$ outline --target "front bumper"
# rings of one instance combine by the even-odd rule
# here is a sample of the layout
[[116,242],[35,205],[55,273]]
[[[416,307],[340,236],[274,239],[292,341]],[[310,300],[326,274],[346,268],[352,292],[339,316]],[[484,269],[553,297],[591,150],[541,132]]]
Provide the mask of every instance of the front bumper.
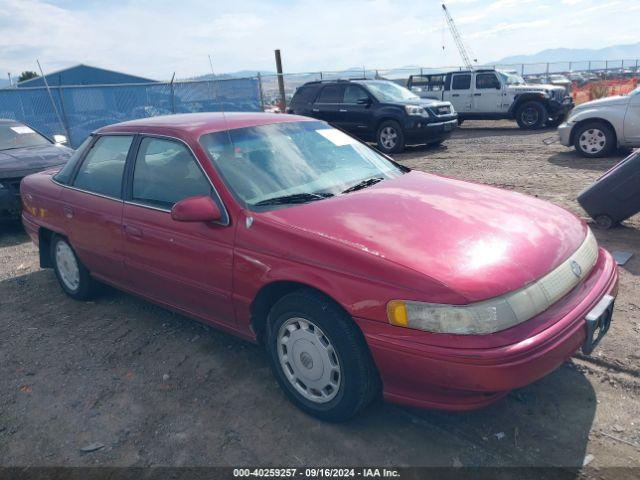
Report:
[[571,146],[571,132],[574,125],[566,122],[560,124],[558,128],[558,132],[559,138],[560,143],[565,146]]
[[[506,395],[510,390],[527,385],[549,374],[583,346],[587,337],[587,323],[585,317],[605,295],[616,296],[618,276],[615,262],[609,253],[600,248],[598,261],[589,276],[566,296],[540,315],[524,323],[542,323],[546,328],[525,336],[520,333],[529,326],[524,325],[490,335],[478,336],[478,348],[462,348],[456,345],[455,335],[451,336],[450,347],[428,344],[424,332],[409,331],[378,322],[357,319],[362,328],[383,382],[385,399],[393,402],[417,407],[451,410],[469,410],[483,407]],[[512,338],[510,343],[491,348],[480,347],[491,343],[488,339],[493,336],[502,340]]]
[[429,143],[443,140],[449,137],[458,125],[457,115],[453,115],[434,121],[430,118],[410,119],[405,123],[404,128],[405,139],[406,143]]
[[561,102],[553,100],[549,101],[548,107],[549,111],[548,113],[553,117],[557,117],[562,116],[566,117],[571,110],[572,110],[574,106],[573,100],[569,95]]
[[21,206],[21,200],[19,194],[7,188],[0,188],[0,220],[14,220],[20,218]]

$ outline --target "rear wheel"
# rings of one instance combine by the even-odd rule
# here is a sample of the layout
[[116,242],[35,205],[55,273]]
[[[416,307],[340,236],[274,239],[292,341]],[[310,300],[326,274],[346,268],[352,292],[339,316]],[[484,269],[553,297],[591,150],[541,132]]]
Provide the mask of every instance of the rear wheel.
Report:
[[378,148],[383,152],[388,154],[401,152],[404,148],[404,135],[400,125],[397,121],[389,120],[381,123],[377,132],[376,139]]
[[87,270],[77,257],[73,249],[66,238],[57,235],[53,237],[51,244],[51,257],[57,279],[65,293],[76,300],[85,300],[91,297],[94,291],[95,283]]
[[525,129],[539,129],[544,125],[548,118],[548,114],[544,105],[537,101],[529,101],[522,104],[516,111],[516,120],[520,128]]
[[584,156],[590,158],[597,158],[609,155],[614,149],[616,144],[615,135],[612,129],[606,123],[599,121],[590,122],[578,127],[575,133],[574,140],[575,149]]
[[354,416],[367,406],[378,392],[378,377],[363,336],[350,317],[332,301],[313,291],[303,290],[286,295],[275,304],[269,315],[267,345],[273,370],[279,384],[291,401],[299,408],[309,414],[326,421],[344,421]]

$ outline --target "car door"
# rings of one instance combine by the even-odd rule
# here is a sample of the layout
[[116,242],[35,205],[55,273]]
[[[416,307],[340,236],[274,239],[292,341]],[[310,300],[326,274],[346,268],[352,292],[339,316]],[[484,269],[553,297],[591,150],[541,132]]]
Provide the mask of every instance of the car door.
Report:
[[372,116],[371,107],[373,100],[367,91],[361,85],[353,84],[347,84],[344,89],[344,96],[339,108],[337,119],[334,125],[356,136],[366,136],[372,133]]
[[[135,156],[128,169],[123,221],[124,244],[126,248],[125,269],[136,291],[160,302],[206,319],[229,324],[234,321],[231,294],[232,285],[233,229],[228,226],[228,216],[210,181],[187,144],[177,139],[162,137],[142,136]],[[179,222],[172,219],[171,208],[178,201],[197,195],[209,195],[217,202],[223,215],[222,222]]]
[[99,135],[85,155],[72,181],[61,193],[61,199],[66,220],[67,234],[72,245],[80,259],[93,275],[118,283],[124,278],[124,249],[121,226],[123,207],[122,193],[123,175],[127,158],[134,140],[134,135]]
[[473,111],[480,113],[496,113],[501,111],[502,97],[502,86],[500,81],[497,77],[495,73],[490,72],[488,73],[477,73],[475,76],[475,88],[473,94]]
[[336,125],[339,118],[339,112],[344,95],[345,84],[328,84],[323,87],[312,107],[312,116]]
[[640,94],[637,93],[630,96],[625,115],[623,129],[625,142],[632,142],[634,146],[640,146]]
[[450,100],[457,112],[463,113],[472,111],[472,93],[471,81],[472,75],[469,73],[453,73],[451,79]]

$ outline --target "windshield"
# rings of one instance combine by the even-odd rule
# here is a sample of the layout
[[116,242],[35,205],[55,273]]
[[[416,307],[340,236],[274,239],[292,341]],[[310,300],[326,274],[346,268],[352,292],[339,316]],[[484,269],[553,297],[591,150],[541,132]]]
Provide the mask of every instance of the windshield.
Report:
[[409,100],[419,100],[420,98],[409,90],[392,82],[386,81],[369,81],[361,83],[367,86],[370,91],[378,101],[385,102],[401,102]]
[[519,75],[514,73],[509,72],[509,73],[501,71],[499,73],[503,78],[506,84],[509,85],[523,85],[526,83],[524,79]]
[[362,189],[378,181],[399,176],[405,172],[369,147],[323,122],[315,121],[279,123],[206,134],[199,139],[201,144],[233,193],[241,202],[250,207],[268,205],[271,200],[287,198],[292,204],[318,200],[343,193],[358,184]]
[[49,145],[51,142],[47,139],[27,126],[15,123],[17,124],[8,124],[0,125],[0,150],[4,150],[38,146]]

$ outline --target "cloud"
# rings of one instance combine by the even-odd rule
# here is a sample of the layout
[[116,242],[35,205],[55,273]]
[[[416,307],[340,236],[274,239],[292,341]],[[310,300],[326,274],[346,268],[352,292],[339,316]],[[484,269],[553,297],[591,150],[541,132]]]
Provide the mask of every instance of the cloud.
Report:
[[[250,69],[274,69],[273,49],[282,49],[285,71],[335,70],[352,67],[388,68],[406,65],[436,66],[460,64],[460,59],[450,34],[444,24],[440,1],[384,0],[242,0],[109,0],[0,0],[0,71],[13,73],[36,68],[35,59],[39,58],[46,70],[50,71],[79,63],[84,63],[159,79],[169,79],[174,71],[179,79],[209,72],[208,55],[212,55],[216,72]],[[578,6],[558,8],[557,0],[451,0],[446,2],[467,43],[483,62],[513,54],[532,53],[546,48],[567,47],[601,47],[603,38],[612,41],[636,29],[633,16],[615,14],[622,7],[619,1],[584,0]]]

